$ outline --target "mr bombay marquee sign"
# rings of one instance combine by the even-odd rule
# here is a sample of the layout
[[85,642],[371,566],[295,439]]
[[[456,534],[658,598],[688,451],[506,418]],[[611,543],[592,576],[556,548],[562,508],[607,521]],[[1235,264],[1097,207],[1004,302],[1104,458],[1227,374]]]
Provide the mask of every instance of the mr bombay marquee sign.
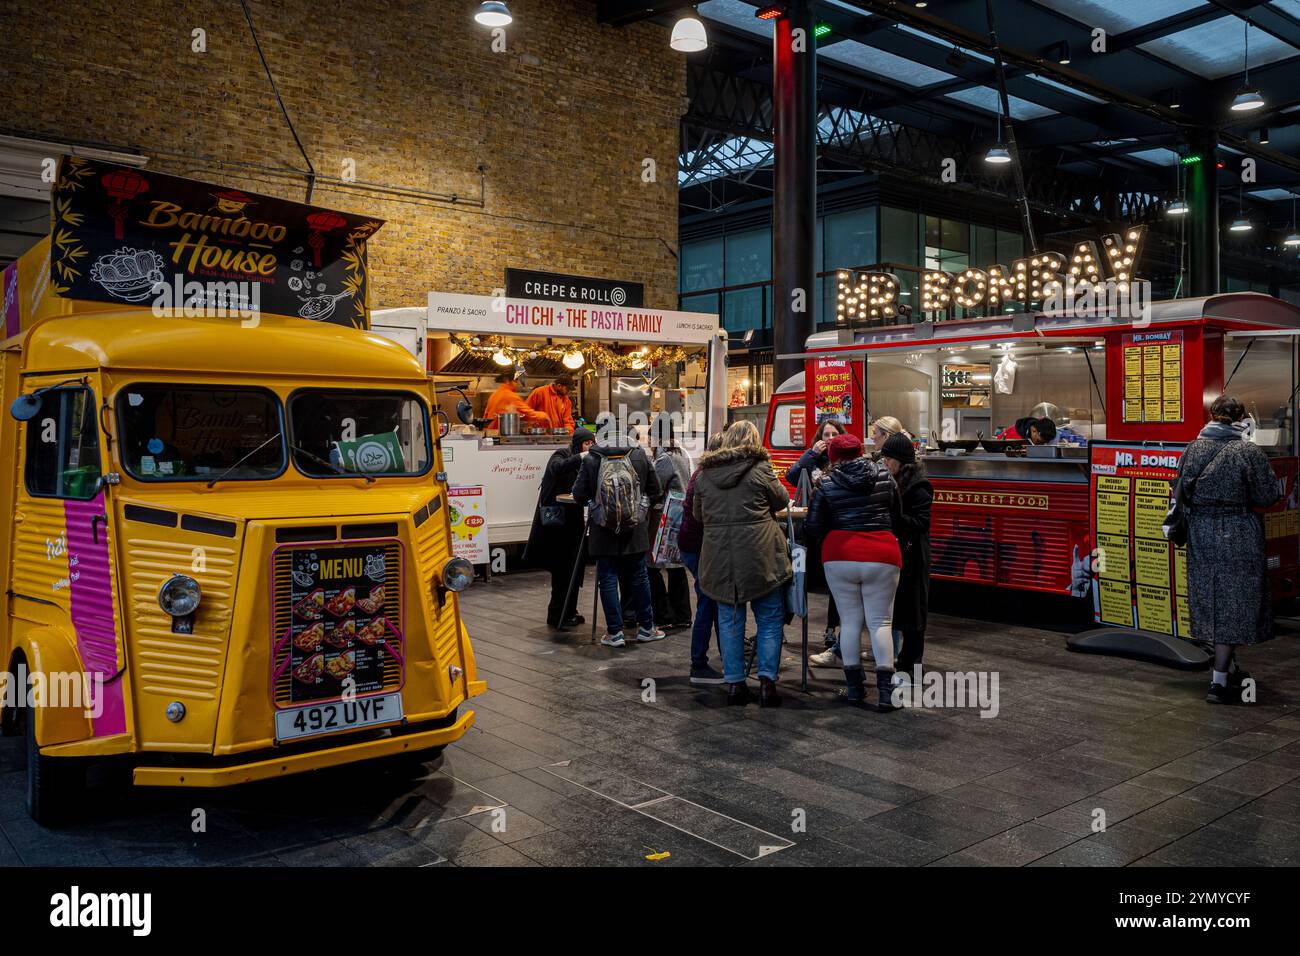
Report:
[[[1000,310],[1006,303],[1017,302],[1027,305],[1044,301],[1068,284],[1081,296],[1112,281],[1120,294],[1127,294],[1145,237],[1146,227],[1138,224],[1120,233],[1105,234],[1099,238],[1105,254],[1100,254],[1096,241],[1088,240],[1075,244],[1067,270],[1065,253],[1039,252],[1012,262],[1009,269],[996,263],[985,268],[969,268],[957,273],[929,269],[921,274],[921,313],[943,312],[952,308]],[[837,278],[837,321],[844,322],[890,319],[898,316],[900,285],[897,275],[889,272],[841,270]]]

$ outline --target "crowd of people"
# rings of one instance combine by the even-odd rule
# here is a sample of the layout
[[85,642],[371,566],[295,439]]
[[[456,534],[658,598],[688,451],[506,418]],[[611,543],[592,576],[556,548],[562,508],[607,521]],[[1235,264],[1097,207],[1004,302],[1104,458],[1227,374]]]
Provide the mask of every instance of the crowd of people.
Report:
[[[740,421],[711,436],[697,464],[677,440],[670,415],[658,415],[646,435],[606,427],[602,443],[587,429],[576,429],[570,447],[553,454],[544,475],[528,551],[552,576],[547,623],[559,629],[585,623],[576,606],[582,576],[573,574],[582,542],[583,518],[579,507],[562,508],[557,498],[570,489],[572,504],[588,508],[587,553],[595,559],[597,584],[606,627],[600,643],[615,648],[661,640],[671,631],[691,631],[690,682],[699,685],[726,685],[728,704],[744,705],[754,699],[746,678],[756,670],[760,706],[779,706],[778,676],[793,570],[785,517],[791,501],[752,422]],[[895,418],[882,418],[873,424],[873,455],[833,420],[823,423],[812,445],[785,476],[807,508],[805,524],[814,589],[825,584],[829,591],[825,650],[813,658],[814,665],[843,667],[846,702],[865,702],[863,659],[874,661],[878,708],[892,709],[892,688],[922,664],[929,583],[929,517],[932,494],[909,435]],[[754,621],[752,665],[746,654],[746,624],[751,613]],[[715,634],[722,670],[710,665],[709,652]]]
[[[728,705],[751,702],[745,632],[748,614],[754,616],[754,658],[760,706],[780,706],[777,684],[784,627],[791,615],[792,550],[785,523],[793,500],[776,474],[756,426],[742,420],[711,436],[698,463],[678,444],[669,415],[656,416],[647,435],[613,429],[602,444],[585,428],[575,429],[570,448],[556,452],[546,468],[528,551],[552,574],[547,623],[561,629],[585,622],[575,607],[582,574],[574,574],[585,529],[580,508],[559,506],[557,498],[571,489],[572,503],[588,508],[587,549],[593,559],[606,628],[601,644],[612,648],[662,640],[668,631],[691,630],[690,683],[726,686]],[[871,423],[869,447],[832,419],[819,424],[811,445],[783,476],[807,510],[803,520],[809,589],[829,592],[824,647],[808,661],[812,666],[843,669],[845,702],[862,706],[870,698],[865,663],[872,663],[877,709],[892,710],[896,686],[921,679],[930,589],[930,516],[934,494],[911,437],[898,419],[884,416]],[[1223,395],[1212,404],[1211,420],[1181,458],[1174,500],[1186,512],[1189,604],[1193,632],[1216,649],[1208,702],[1239,702],[1247,675],[1237,664],[1235,648],[1268,640],[1273,634],[1261,509],[1277,502],[1277,483],[1264,450],[1244,439],[1245,408],[1239,400]],[[1023,425],[1032,440],[1053,440],[1052,430],[1031,416]],[[722,671],[711,666],[708,655],[715,634]]]

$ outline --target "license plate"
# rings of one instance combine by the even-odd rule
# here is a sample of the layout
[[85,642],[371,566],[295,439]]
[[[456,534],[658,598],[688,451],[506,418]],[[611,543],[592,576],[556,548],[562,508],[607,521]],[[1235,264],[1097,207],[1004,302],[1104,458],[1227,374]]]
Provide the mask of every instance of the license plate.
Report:
[[280,741],[313,736],[398,721],[403,717],[401,693],[343,700],[278,711],[275,716],[276,726],[276,739]]

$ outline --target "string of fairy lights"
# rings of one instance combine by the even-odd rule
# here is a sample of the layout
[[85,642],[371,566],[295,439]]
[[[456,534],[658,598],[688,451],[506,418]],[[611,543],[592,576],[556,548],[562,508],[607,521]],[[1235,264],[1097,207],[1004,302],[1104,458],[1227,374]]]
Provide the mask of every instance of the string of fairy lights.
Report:
[[503,336],[464,336],[452,333],[449,338],[453,345],[470,354],[489,358],[502,369],[521,365],[530,360],[545,359],[560,363],[567,369],[585,376],[594,376],[600,368],[616,371],[627,370],[639,371],[665,364],[677,364],[692,361],[705,367],[706,359],[703,350],[689,351],[680,345],[642,346],[626,351],[595,341],[573,341],[566,344],[550,343],[534,345],[513,345]]

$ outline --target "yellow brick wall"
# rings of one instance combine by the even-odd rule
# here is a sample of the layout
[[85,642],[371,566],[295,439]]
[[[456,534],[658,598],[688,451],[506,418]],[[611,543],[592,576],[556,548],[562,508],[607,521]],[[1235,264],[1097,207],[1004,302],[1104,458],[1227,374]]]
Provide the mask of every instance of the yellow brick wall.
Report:
[[[506,51],[493,52],[491,31],[472,21],[473,0],[248,0],[273,75],[312,163],[321,175],[341,177],[350,158],[358,180],[465,197],[479,196],[478,164],[486,166],[486,205],[482,209],[422,199],[398,198],[352,186],[318,184],[313,203],[388,220],[369,247],[375,307],[422,305],[428,290],[485,294],[502,285],[507,265],[645,282],[650,307],[675,307],[677,266],[676,152],[685,92],[685,58],[668,48],[668,30],[645,22],[622,29],[597,25],[593,0],[512,0]],[[211,162],[306,169],[262,69],[238,0],[0,0],[0,60],[5,75],[0,128],[16,135],[104,144],[149,155],[149,168],[303,201],[306,178]],[[207,53],[191,52],[194,29],[206,30]],[[645,158],[656,161],[657,182],[642,181]]]

